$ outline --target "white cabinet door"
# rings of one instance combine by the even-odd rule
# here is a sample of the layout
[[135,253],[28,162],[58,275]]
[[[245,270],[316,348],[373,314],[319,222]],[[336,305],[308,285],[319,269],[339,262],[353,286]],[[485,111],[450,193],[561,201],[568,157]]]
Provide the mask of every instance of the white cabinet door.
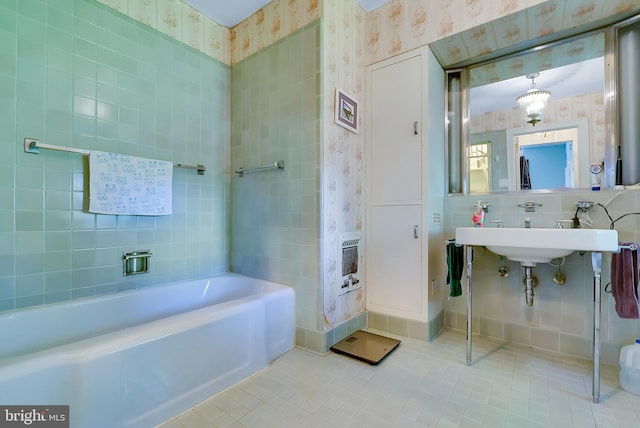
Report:
[[424,297],[421,277],[422,271],[422,252],[421,205],[398,205],[394,206],[371,206],[370,225],[367,250],[367,288],[368,307],[375,311],[392,314],[414,317],[421,312]]
[[422,92],[421,88],[422,78],[421,56],[418,55],[397,63],[371,71],[371,118],[370,153],[371,205],[404,202],[418,202],[422,200],[422,135]]

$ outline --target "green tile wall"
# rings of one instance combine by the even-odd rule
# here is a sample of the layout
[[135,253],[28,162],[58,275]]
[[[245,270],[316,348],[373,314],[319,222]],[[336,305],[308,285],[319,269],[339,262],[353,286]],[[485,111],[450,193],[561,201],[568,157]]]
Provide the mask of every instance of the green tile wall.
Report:
[[316,21],[234,65],[232,71],[232,128],[231,147],[233,168],[265,165],[278,160],[285,160],[285,171],[270,170],[252,173],[239,178],[235,173],[231,183],[232,204],[231,253],[231,269],[236,272],[291,285],[296,292],[297,326],[313,330],[322,330],[322,289],[320,279],[320,201],[321,135],[321,21]]
[[[92,0],[3,0],[0,4],[0,311],[212,275],[229,269],[229,202],[230,68]],[[173,216],[149,217],[95,215],[83,211],[87,158],[77,154],[44,150],[38,155],[23,153],[23,138],[37,138],[46,143],[71,147],[109,151],[188,164],[203,164],[208,168],[204,177],[184,169],[174,169]],[[153,253],[150,274],[122,278],[121,252],[149,248]]]

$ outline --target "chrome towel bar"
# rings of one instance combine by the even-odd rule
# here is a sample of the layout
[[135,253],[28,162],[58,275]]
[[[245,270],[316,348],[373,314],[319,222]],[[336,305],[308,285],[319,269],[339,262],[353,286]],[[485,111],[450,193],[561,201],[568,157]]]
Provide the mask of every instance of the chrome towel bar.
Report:
[[245,173],[255,172],[263,170],[272,169],[284,170],[284,160],[280,160],[266,165],[258,166],[247,168],[241,167],[235,170],[235,173],[239,174],[239,177],[243,177]]
[[[45,149],[68,152],[86,155],[90,155],[90,150],[60,146],[42,143],[38,139],[28,138],[24,138],[24,153],[39,154],[40,149]],[[195,166],[178,163],[173,163],[174,168],[178,168],[196,170],[198,175],[203,175],[207,168],[203,165],[199,164]]]
[[628,249],[632,251],[637,251],[638,249],[638,245],[634,243],[632,243],[628,245],[619,245],[618,248],[618,253],[623,249]]

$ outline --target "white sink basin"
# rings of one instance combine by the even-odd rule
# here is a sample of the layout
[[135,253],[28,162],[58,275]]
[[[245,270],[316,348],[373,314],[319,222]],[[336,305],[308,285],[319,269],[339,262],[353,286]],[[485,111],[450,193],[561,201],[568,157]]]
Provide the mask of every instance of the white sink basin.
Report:
[[617,231],[604,229],[569,229],[547,228],[486,228],[462,227],[456,229],[456,244],[483,246],[496,254],[504,256],[511,260],[518,261],[524,264],[531,265],[538,263],[547,263],[553,259],[566,256],[575,251],[590,251],[613,252],[618,251],[618,236]]

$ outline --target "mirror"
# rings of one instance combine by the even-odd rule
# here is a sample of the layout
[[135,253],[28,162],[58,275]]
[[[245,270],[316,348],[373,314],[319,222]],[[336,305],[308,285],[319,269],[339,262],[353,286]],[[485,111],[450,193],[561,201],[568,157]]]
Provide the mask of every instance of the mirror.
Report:
[[[470,107],[466,160],[469,173],[469,193],[475,193],[528,189],[585,188],[590,186],[589,164],[603,162],[605,155],[605,34],[599,31],[563,42],[556,43],[503,59],[469,67]],[[533,88],[552,92],[538,122],[532,125],[518,106],[516,98]]]

